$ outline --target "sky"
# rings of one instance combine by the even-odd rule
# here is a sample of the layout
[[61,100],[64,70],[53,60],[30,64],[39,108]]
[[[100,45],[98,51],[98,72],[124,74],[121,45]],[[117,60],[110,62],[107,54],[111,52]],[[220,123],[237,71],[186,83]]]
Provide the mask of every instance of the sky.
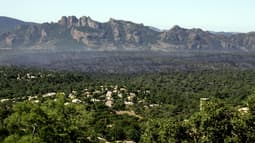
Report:
[[144,25],[156,27],[162,29],[169,29],[175,25],[178,25],[185,28],[200,28],[204,30],[212,31],[239,32],[246,32],[255,31],[255,0],[2,0],[0,11],[0,15],[15,18],[26,21],[36,22],[40,23],[45,22],[56,22],[63,16],[69,16],[74,15],[78,17],[85,16],[89,16],[93,19],[100,22],[106,22],[111,18],[132,21],[136,23],[143,23]]

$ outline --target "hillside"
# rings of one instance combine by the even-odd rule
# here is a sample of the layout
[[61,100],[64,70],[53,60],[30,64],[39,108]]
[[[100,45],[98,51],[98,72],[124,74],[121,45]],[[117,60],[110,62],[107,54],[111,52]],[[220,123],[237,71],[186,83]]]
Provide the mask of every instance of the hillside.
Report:
[[17,19],[1,16],[0,17],[0,33],[11,32],[15,31],[16,27],[22,25],[30,25],[33,23],[25,22]]
[[[0,67],[0,135],[0,142],[6,143],[13,142],[24,143],[31,142],[42,143],[40,142],[50,143],[54,142],[73,143],[79,142],[86,143],[118,142],[121,143],[146,143],[187,142],[219,142],[230,141],[234,143],[247,142],[254,142],[254,125],[255,117],[254,113],[255,95],[253,90],[255,83],[255,72],[235,70],[229,71],[177,72],[169,74],[91,74],[68,72],[57,72],[38,70]],[[206,99],[203,103],[200,99]]]

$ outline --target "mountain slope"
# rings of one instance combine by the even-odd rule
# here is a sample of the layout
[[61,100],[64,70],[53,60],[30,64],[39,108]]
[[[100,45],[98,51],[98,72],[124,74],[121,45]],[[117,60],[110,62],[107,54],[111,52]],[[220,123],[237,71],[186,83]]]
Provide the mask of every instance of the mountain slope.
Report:
[[9,32],[14,31],[17,26],[22,25],[29,25],[33,23],[25,22],[17,19],[1,16],[0,17],[0,33],[3,32]]
[[127,21],[110,19],[108,22],[103,23],[95,21],[88,17],[84,16],[78,19],[74,16],[64,16],[56,23],[46,23],[38,25],[27,25],[19,26],[14,32],[8,33],[4,33],[0,35],[0,48],[81,48],[93,50],[153,50],[176,51],[184,50],[201,51],[255,51],[255,33],[245,33],[227,35],[223,34],[217,34],[199,29],[185,29],[178,26],[175,26],[171,29],[167,31],[157,31],[148,26]]

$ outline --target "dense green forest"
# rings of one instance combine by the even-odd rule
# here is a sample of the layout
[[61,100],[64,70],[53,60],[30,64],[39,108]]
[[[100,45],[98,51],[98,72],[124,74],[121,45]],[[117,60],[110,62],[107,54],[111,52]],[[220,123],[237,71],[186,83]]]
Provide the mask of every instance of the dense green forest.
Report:
[[[68,142],[120,142],[129,141],[145,143],[195,142],[200,143],[207,142],[218,143],[227,142],[231,143],[240,142],[255,142],[255,95],[254,91],[255,83],[255,71],[240,71],[236,70],[228,71],[203,71],[148,74],[95,74],[47,71],[35,69],[25,69],[14,67],[0,67],[0,142],[9,143],[27,143],[34,142],[38,143],[43,142],[47,143]],[[209,98],[200,106],[200,98]]]

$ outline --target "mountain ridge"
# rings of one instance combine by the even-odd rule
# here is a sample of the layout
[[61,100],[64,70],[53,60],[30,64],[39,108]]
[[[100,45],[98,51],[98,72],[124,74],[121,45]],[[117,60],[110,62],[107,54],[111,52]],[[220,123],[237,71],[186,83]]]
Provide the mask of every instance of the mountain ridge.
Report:
[[216,33],[208,31],[204,31],[198,28],[186,29],[179,26],[175,26],[171,29],[162,31],[156,30],[149,26],[146,26],[129,21],[111,19],[106,22],[99,22],[85,16],[78,18],[74,16],[63,16],[57,23],[46,23],[34,25],[20,25],[13,32],[3,33],[0,34],[0,48],[63,48],[74,48],[94,50],[149,50],[172,51],[189,50],[196,51],[209,51],[213,50],[224,51],[244,51],[246,52],[255,51],[255,32],[243,33],[235,33],[231,34],[225,33]]
[[28,22],[14,18],[4,16],[0,16],[0,33],[3,32],[1,33],[9,32],[13,32],[17,26],[22,25],[33,25],[34,23],[34,25],[37,23],[29,22]]

